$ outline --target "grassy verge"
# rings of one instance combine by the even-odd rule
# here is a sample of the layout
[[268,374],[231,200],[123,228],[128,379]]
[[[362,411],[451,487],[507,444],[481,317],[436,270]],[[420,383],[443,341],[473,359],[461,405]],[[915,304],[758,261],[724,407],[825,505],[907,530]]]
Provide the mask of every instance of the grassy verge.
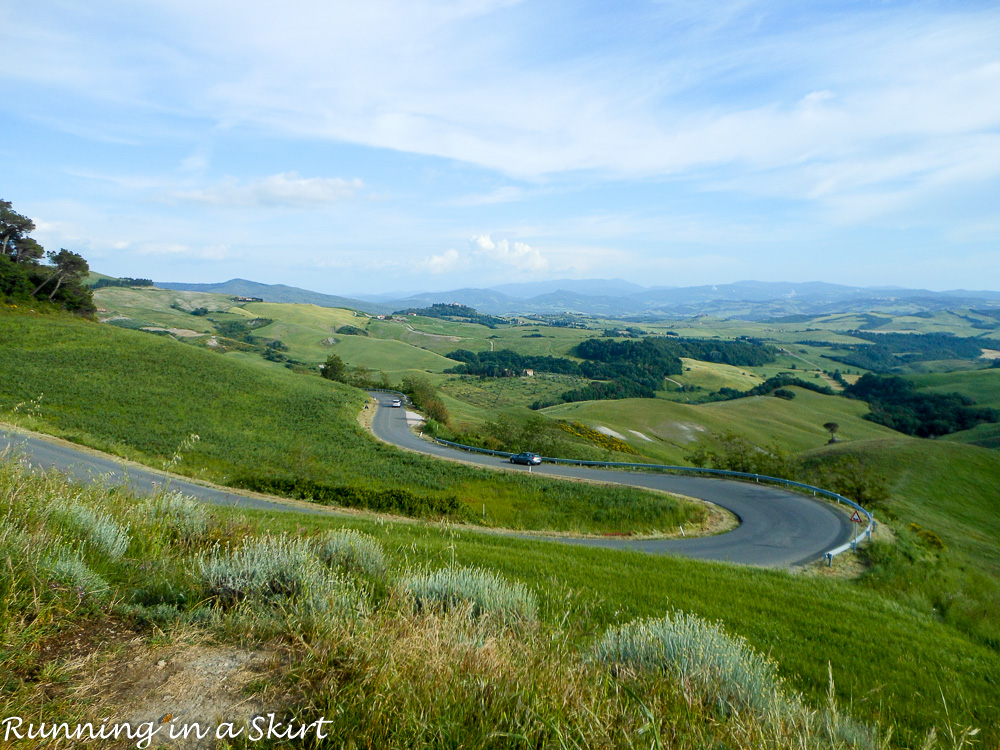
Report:
[[0,536],[6,568],[0,620],[3,712],[62,721],[94,719],[93,711],[121,710],[98,704],[84,689],[85,669],[53,644],[86,622],[117,621],[146,640],[175,639],[194,629],[221,643],[280,648],[286,655],[280,681],[281,717],[304,722],[326,717],[336,746],[347,736],[362,747],[598,747],[869,748],[889,736],[900,745],[919,745],[935,725],[942,737],[969,724],[981,727],[985,745],[997,741],[998,708],[990,698],[1000,676],[1000,657],[935,619],[853,585],[765,571],[490,537],[455,529],[354,520],[346,533],[337,520],[207,509],[176,495],[138,499],[122,491],[74,486],[53,475],[34,477],[9,461],[0,462]]
[[888,477],[892,490],[890,502],[876,509],[876,516],[892,520],[898,535],[896,544],[876,544],[863,550],[871,566],[862,583],[893,596],[930,617],[950,624],[1000,652],[1000,507],[995,489],[1000,485],[1000,464],[993,450],[939,440],[902,438],[833,446],[819,453],[828,456],[855,455]]

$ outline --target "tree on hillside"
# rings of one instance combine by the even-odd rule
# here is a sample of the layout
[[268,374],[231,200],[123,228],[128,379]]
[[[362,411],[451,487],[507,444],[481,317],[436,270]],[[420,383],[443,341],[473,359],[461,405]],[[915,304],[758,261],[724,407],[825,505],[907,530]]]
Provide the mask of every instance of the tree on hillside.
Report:
[[835,422],[828,422],[823,425],[823,428],[829,432],[831,436],[829,443],[832,443],[836,442],[835,434],[839,429],[839,424]]
[[40,290],[54,280],[56,284],[47,297],[52,300],[64,282],[81,282],[89,272],[89,263],[80,255],[62,248],[58,253],[52,252],[47,253],[47,258],[54,267],[54,271],[34,289],[31,296],[36,296]]
[[868,460],[856,455],[845,455],[815,467],[810,482],[816,485],[833,491],[869,508],[883,505],[890,497],[889,478],[873,466]]
[[26,240],[35,227],[34,221],[12,210],[12,202],[0,200],[0,241],[2,241],[2,253],[17,261],[20,254],[20,244]]
[[322,368],[321,373],[322,377],[333,380],[342,381],[346,372],[346,366],[342,358],[335,354],[330,354]]
[[[36,228],[32,220],[14,211],[9,201],[0,200],[0,298],[12,302],[32,300],[44,291],[48,299],[69,311],[83,315],[92,315],[96,312],[91,289],[83,282],[90,270],[87,261],[79,254],[63,249],[56,253],[46,253],[43,247],[28,234]],[[48,261],[48,266],[38,263],[43,257]]]

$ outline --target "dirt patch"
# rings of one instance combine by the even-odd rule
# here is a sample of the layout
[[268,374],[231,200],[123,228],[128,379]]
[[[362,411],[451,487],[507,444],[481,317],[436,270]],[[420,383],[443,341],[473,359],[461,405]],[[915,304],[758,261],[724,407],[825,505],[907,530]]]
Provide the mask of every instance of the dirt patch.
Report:
[[72,660],[84,657],[113,645],[136,639],[139,635],[130,627],[112,619],[106,619],[98,621],[84,621],[73,628],[60,633],[41,642],[39,646],[39,661],[43,664],[56,659]]
[[373,419],[378,406],[378,400],[370,397],[366,402],[365,407],[361,409],[358,415],[358,422],[363,428],[370,431]]
[[173,328],[149,327],[143,327],[141,330],[153,332],[167,332],[175,336],[186,338],[200,337],[206,335],[206,334],[194,331],[189,329]]
[[158,730],[150,747],[191,748],[214,748],[218,744],[215,735],[220,722],[231,723],[237,728],[247,725],[255,715],[279,711],[287,702],[285,695],[250,688],[251,684],[262,683],[276,684],[281,661],[275,653],[262,650],[249,650],[231,646],[177,645],[163,647],[135,646],[125,656],[104,664],[81,691],[90,698],[97,692],[105,711],[114,710],[113,720],[127,723],[134,727],[151,721]]
[[608,427],[604,426],[596,426],[596,431],[607,436],[615,438],[624,441],[625,437],[620,433]]

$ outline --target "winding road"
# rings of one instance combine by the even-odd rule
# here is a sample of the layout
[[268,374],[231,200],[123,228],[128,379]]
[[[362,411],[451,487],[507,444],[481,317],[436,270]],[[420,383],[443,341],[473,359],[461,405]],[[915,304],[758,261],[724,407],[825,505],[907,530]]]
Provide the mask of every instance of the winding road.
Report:
[[[553,538],[562,543],[632,550],[769,567],[793,567],[821,558],[826,551],[847,541],[853,534],[847,514],[838,511],[831,505],[800,494],[766,485],[724,479],[654,473],[615,471],[561,465],[543,464],[532,469],[533,474],[613,483],[666,491],[708,501],[729,510],[739,518],[741,524],[732,531],[714,536],[673,540],[604,538]],[[413,434],[407,424],[405,408],[391,408],[393,394],[372,392],[379,403],[371,427],[377,437],[398,447],[429,455],[477,465],[526,472],[527,467],[513,466],[504,458],[467,452],[432,443]]]
[[[728,480],[649,473],[613,471],[566,466],[544,465],[532,469],[538,475],[617,483],[636,487],[657,489],[706,500],[731,511],[742,521],[735,530],[715,536],[674,540],[552,537],[554,542],[632,550],[769,567],[790,567],[821,558],[825,551],[851,538],[851,527],[846,515],[829,505],[798,494],[763,485]],[[47,436],[0,428],[0,453],[8,448],[37,468],[56,468],[77,480],[124,484],[139,492],[150,492],[169,487],[212,504],[278,512],[333,514],[336,510],[298,501],[279,499],[270,500],[255,494],[195,482]],[[378,438],[404,449],[482,466],[526,472],[499,458],[463,452],[422,440],[408,429],[404,408],[391,408],[392,394],[374,394],[380,402],[371,427]]]

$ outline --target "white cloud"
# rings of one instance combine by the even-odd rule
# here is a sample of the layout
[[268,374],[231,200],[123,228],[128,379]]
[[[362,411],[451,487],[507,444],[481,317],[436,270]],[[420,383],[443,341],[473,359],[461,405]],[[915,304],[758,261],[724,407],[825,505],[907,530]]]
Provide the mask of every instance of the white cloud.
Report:
[[512,242],[506,239],[495,241],[488,235],[478,235],[470,238],[470,244],[475,252],[479,255],[490,259],[501,264],[533,272],[543,272],[548,270],[549,262],[538,250],[525,243],[516,241]]
[[435,255],[421,261],[417,264],[417,268],[421,269],[433,274],[441,274],[463,269],[468,267],[468,261],[456,249],[449,249],[438,255]]
[[339,178],[303,178],[294,172],[286,172],[243,183],[231,177],[211,188],[199,190],[179,191],[170,194],[173,199],[222,206],[236,206],[240,207],[261,206],[299,207],[306,208],[317,207],[351,198],[364,185],[359,179],[347,180]]

